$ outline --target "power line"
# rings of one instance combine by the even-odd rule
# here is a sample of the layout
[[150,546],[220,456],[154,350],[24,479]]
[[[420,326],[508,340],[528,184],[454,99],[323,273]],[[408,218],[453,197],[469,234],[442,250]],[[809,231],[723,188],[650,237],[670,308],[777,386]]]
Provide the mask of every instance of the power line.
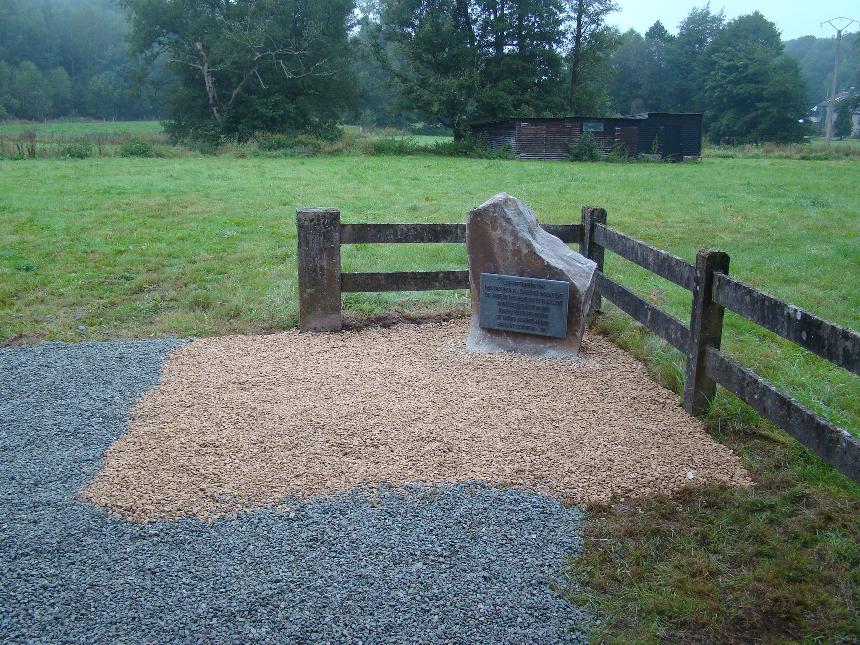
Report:
[[860,20],[844,17],[835,17],[821,23],[822,28],[826,23],[836,30],[836,50],[830,94],[827,104],[827,108],[825,120],[825,145],[829,147],[832,138],[833,120],[833,114],[836,97],[836,90],[839,62],[839,58],[843,31],[855,23],[860,24]]

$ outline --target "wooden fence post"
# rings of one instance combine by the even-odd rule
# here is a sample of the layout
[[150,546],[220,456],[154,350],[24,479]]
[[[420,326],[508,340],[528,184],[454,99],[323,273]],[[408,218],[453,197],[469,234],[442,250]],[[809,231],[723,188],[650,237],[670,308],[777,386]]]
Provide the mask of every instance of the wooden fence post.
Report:
[[[580,247],[580,253],[585,256],[596,262],[598,271],[603,272],[604,264],[604,248],[594,242],[594,224],[606,224],[607,220],[606,210],[602,208],[590,206],[584,206],[582,209],[582,239]],[[595,290],[591,302],[589,309],[589,314],[601,310],[602,300],[600,293]]]
[[714,272],[729,273],[729,255],[717,250],[700,250],[697,254],[695,268],[690,329],[690,339],[687,355],[687,362],[684,386],[684,408],[690,414],[698,416],[706,412],[715,392],[716,383],[707,375],[706,364],[708,347],[720,349],[724,311],[723,306],[714,302],[712,297]]
[[340,211],[334,208],[307,208],[298,210],[296,218],[298,249],[299,311],[299,326],[302,331],[339,331],[342,327],[341,292]]

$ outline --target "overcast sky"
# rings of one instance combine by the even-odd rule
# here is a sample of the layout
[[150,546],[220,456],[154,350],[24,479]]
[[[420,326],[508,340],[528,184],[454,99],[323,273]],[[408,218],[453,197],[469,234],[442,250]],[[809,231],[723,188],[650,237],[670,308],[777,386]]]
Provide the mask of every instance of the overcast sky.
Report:
[[[860,20],[860,3],[855,0],[831,0],[821,3],[793,0],[759,0],[752,2],[741,0],[717,0],[710,3],[713,12],[723,8],[727,19],[758,10],[768,19],[776,24],[785,41],[805,35],[834,36],[834,30],[827,25],[821,27],[820,22],[841,15]],[[659,20],[674,34],[679,23],[689,12],[693,6],[704,6],[704,0],[668,0],[643,2],[639,0],[617,0],[622,9],[607,20],[624,31],[632,27],[643,34],[655,21]],[[855,23],[848,31],[857,31],[859,26]]]

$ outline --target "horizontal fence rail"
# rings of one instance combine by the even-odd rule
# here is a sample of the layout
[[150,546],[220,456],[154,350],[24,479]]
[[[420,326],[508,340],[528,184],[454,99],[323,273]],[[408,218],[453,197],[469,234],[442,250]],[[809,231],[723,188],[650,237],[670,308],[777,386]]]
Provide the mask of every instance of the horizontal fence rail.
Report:
[[465,224],[341,224],[341,244],[390,243],[465,243],[466,228]]
[[595,224],[594,237],[595,243],[656,274],[692,292],[695,269],[692,264],[667,252],[648,245],[640,241],[620,233],[602,224]]
[[602,273],[596,273],[596,286],[601,295],[679,350],[686,353],[689,345],[690,332],[683,322],[640,297],[616,282],[608,278]]
[[[397,243],[466,243],[466,224],[371,224],[341,224],[340,244]],[[582,224],[567,224],[565,225],[542,225],[543,228],[566,243],[580,243],[582,236]]]
[[708,372],[715,381],[749,405],[767,419],[785,430],[806,447],[846,474],[857,480],[860,469],[860,440],[807,408],[795,399],[781,392],[767,381],[722,353],[711,348],[708,353]]
[[452,271],[427,271],[374,273],[370,272],[358,273],[341,273],[341,291],[346,292],[374,292],[407,291],[444,290],[469,289],[469,272],[465,270],[456,270]]
[[[675,256],[605,226],[605,213],[601,208],[602,222],[590,216],[584,209],[583,238],[592,240],[588,256],[599,259],[601,272],[596,275],[599,294],[688,356],[684,388],[684,407],[692,414],[703,414],[713,397],[716,384],[720,385],[852,479],[860,482],[860,440],[812,411],[759,376],[719,351],[723,324],[723,308],[728,309],[847,370],[860,374],[860,334],[825,320],[728,276],[728,256],[717,251],[700,251],[695,266]],[[607,277],[602,272],[604,248],[692,292],[693,296],[690,327]]]
[[[543,226],[567,244],[580,243],[580,252],[596,262],[594,307],[599,309],[602,296],[687,356],[683,401],[686,411],[697,416],[707,411],[718,383],[855,481],[860,482],[860,440],[814,412],[720,351],[725,308],[856,374],[860,374],[860,334],[830,322],[728,276],[729,256],[717,250],[700,250],[694,264],[606,226],[606,210],[595,207],[583,207],[581,224]],[[468,270],[341,273],[341,245],[388,243],[466,243],[466,224],[341,224],[338,209],[304,209],[297,211],[300,308],[300,328],[311,331],[329,331],[342,329],[341,292],[450,290],[470,288]],[[602,273],[606,249],[685,289],[692,294],[689,326]]]
[[738,280],[722,274],[715,274],[714,279],[714,301],[761,326],[851,372],[860,375],[860,334],[811,314],[791,304],[760,291]]

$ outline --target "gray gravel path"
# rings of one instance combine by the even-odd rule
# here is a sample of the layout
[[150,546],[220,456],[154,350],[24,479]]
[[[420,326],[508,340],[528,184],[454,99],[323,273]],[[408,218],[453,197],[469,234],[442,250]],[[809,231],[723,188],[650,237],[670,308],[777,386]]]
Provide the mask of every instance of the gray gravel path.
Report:
[[580,511],[561,507],[557,500],[526,491],[489,489],[476,484],[363,491],[293,505],[292,512],[263,510],[209,523],[194,519],[139,525],[112,518],[75,497],[98,467],[104,450],[124,429],[128,407],[157,380],[161,363],[176,341],[52,344],[0,351],[0,638],[12,642],[420,642],[550,643],[583,641],[588,617],[562,600],[549,588],[565,555],[580,549]]

